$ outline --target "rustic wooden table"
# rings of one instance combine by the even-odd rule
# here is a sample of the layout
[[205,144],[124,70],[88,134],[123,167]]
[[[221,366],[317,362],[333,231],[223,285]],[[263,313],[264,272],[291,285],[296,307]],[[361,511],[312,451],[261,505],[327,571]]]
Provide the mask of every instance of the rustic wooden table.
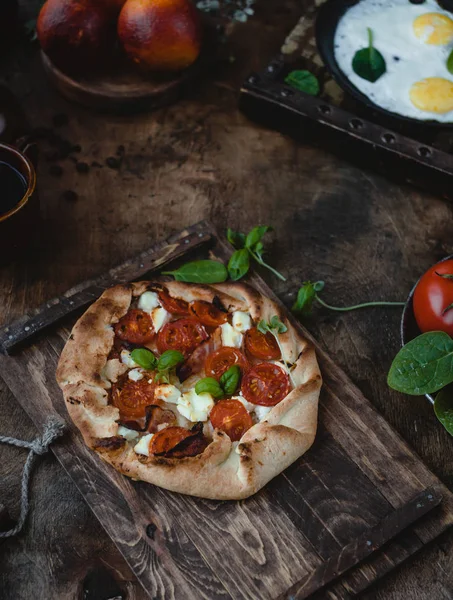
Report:
[[[216,69],[180,103],[154,113],[128,117],[101,116],[67,103],[48,87],[41,68],[36,45],[23,44],[0,62],[1,76],[21,100],[34,127],[51,127],[75,148],[67,158],[55,161],[54,148],[43,143],[39,173],[42,214],[40,240],[32,254],[0,270],[1,323],[8,322],[80,281],[97,274],[180,228],[204,218],[209,218],[218,226],[245,230],[258,223],[272,224],[276,230],[271,262],[289,276],[286,283],[264,276],[289,305],[301,281],[321,278],[327,282],[324,299],[339,305],[374,299],[403,300],[418,275],[436,260],[453,251],[452,207],[449,203],[358,169],[332,156],[250,123],[237,109],[237,91],[248,72],[265,64],[301,13],[302,5],[294,0],[271,0],[258,6],[255,17],[239,28],[231,41],[231,56],[237,60]],[[0,543],[0,599],[7,600],[38,598],[49,600],[75,599],[145,598],[142,589],[68,477],[50,454],[41,460],[32,485],[31,515],[21,536]],[[404,397],[386,388],[386,372],[399,344],[399,309],[376,309],[340,315],[318,311],[307,327],[439,477],[449,486],[453,485],[453,442],[437,421],[425,399]],[[362,597],[392,600],[439,600],[453,597],[453,530]],[[20,479],[25,453],[5,446],[0,447],[0,501],[17,513]],[[0,382],[0,433],[30,439],[37,433],[4,384]],[[24,14],[32,14],[39,0],[22,0]]]

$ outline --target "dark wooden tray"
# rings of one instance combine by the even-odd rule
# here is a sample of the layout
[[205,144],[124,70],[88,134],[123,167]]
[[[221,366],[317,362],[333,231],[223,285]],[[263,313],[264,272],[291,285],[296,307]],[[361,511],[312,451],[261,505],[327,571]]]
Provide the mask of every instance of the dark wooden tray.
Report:
[[[40,429],[50,414],[58,414],[68,422],[68,432],[52,451],[65,468],[151,598],[183,600],[251,600],[302,599],[312,595],[334,599],[347,598],[363,590],[448,528],[453,522],[453,495],[425,466],[314,340],[324,380],[320,403],[319,429],[315,443],[309,452],[248,501],[217,502],[183,496],[123,477],[87,448],[69,418],[54,375],[57,361],[75,316],[107,287],[117,282],[141,279],[176,259],[210,255],[226,260],[232,250],[208,222],[199,223],[104,275],[79,286],[0,333],[0,342],[5,353],[0,358],[0,373],[19,402]],[[265,294],[275,297],[263,280],[253,274],[250,281]]]

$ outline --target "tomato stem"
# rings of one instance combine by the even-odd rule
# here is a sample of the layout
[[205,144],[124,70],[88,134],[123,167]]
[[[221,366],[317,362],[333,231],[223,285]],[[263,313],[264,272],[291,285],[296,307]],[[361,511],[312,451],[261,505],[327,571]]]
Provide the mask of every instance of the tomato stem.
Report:
[[405,306],[405,302],[390,302],[382,301],[368,302],[346,307],[336,307],[328,304],[321,299],[318,294],[315,294],[315,298],[323,307],[333,311],[341,312],[345,312],[358,309],[370,307],[383,306],[393,307],[400,306],[398,307]]

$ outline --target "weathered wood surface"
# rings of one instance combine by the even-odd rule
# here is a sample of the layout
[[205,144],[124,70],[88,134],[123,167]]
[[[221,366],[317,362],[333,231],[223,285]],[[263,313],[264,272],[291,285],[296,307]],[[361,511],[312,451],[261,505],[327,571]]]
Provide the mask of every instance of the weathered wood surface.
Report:
[[[81,282],[98,275],[175,231],[205,217],[213,220],[218,227],[249,228],[259,222],[272,224],[277,231],[271,261],[289,276],[286,284],[263,274],[288,306],[301,280],[323,278],[327,283],[325,299],[340,305],[368,299],[403,299],[421,272],[439,258],[453,252],[452,205],[433,196],[387,182],[384,178],[362,171],[326,153],[250,123],[236,109],[237,91],[246,74],[263,66],[278,49],[283,38],[300,15],[303,5],[293,0],[271,1],[258,6],[257,14],[237,32],[230,51],[236,60],[218,69],[182,103],[152,114],[120,119],[92,114],[63,101],[46,84],[35,46],[23,46],[1,60],[1,76],[20,97],[34,127],[53,127],[53,117],[67,113],[70,122],[55,131],[82,150],[69,155],[91,166],[87,174],[79,172],[71,158],[48,162],[55,149],[43,142],[39,173],[43,222],[39,240],[29,258],[18,260],[0,271],[1,321],[7,323]],[[31,514],[23,535],[0,544],[0,597],[4,600],[43,598],[50,600],[74,600],[86,590],[88,600],[105,600],[126,593],[129,600],[146,598],[141,588],[80,494],[54,458],[50,454],[41,460],[33,480]],[[386,388],[385,372],[398,348],[399,310],[377,310],[340,315],[318,311],[307,327],[387,419],[447,485],[453,486],[453,445],[423,398],[406,398]],[[371,600],[447,600],[453,596],[453,532],[449,532],[361,597]],[[0,500],[16,517],[24,452],[0,446]],[[37,431],[4,384],[0,384],[0,432],[32,440]],[[418,536],[410,534],[389,550],[381,562],[382,567],[422,545]],[[119,146],[125,146],[120,169],[110,169],[104,161],[115,157]],[[293,520],[303,521],[310,507],[299,504]],[[361,576],[351,574],[347,580],[352,589],[360,589]],[[327,552],[333,536],[319,540],[319,552]],[[39,0],[22,0],[25,17]],[[332,457],[327,453],[320,465],[329,473]],[[48,172],[55,163],[64,169],[61,177]],[[303,473],[307,483],[317,476],[318,471]],[[341,598],[345,588],[329,593],[329,598]],[[271,485],[277,507],[283,501]]]

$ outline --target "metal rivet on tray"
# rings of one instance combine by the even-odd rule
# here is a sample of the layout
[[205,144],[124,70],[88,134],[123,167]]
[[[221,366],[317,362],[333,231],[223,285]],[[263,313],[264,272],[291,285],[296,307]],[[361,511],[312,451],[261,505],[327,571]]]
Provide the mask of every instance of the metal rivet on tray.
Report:
[[146,533],[149,538],[154,539],[154,535],[157,529],[157,527],[155,524],[151,523],[146,527]]
[[349,124],[352,129],[360,129],[362,128],[364,124],[363,123],[360,119],[354,118],[349,121]]
[[327,105],[320,105],[318,108],[318,109],[322,114],[327,115],[331,113],[331,107]]
[[394,135],[390,133],[384,133],[381,137],[382,141],[385,143],[389,144],[393,144],[394,143],[396,139]]
[[427,147],[423,147],[423,146],[418,149],[418,153],[421,157],[426,158],[430,156],[431,156],[431,149]]
[[29,325],[28,327],[27,325],[24,329],[24,331],[29,331],[30,329]]

